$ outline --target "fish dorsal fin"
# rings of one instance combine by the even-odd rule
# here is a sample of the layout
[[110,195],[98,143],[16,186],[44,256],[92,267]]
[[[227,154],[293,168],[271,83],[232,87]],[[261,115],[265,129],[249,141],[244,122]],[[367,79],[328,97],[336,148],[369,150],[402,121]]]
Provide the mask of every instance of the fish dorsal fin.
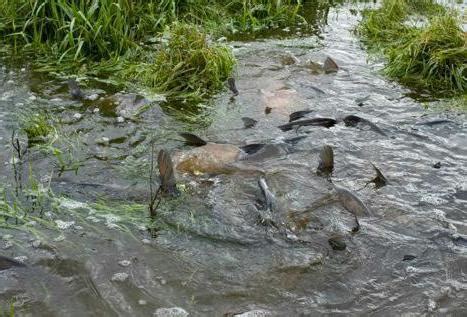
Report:
[[328,57],[327,57],[324,63],[323,68],[325,73],[333,73],[338,71],[339,70],[339,66],[337,64],[332,58]]
[[276,199],[273,193],[270,191],[265,179],[262,177],[258,180],[258,184],[260,188],[264,198],[266,210],[273,211],[276,209]]
[[262,149],[265,145],[266,144],[250,144],[246,145],[239,148],[247,154],[250,155],[255,153]]
[[306,115],[314,111],[312,110],[302,110],[294,112],[289,115],[289,122],[295,121],[300,119],[304,117]]
[[244,124],[244,126],[246,129],[254,127],[257,123],[258,121],[254,119],[247,117],[243,117],[241,118]]
[[334,168],[334,155],[332,147],[328,145],[324,145],[320,152],[319,156],[320,160],[319,161],[319,165],[317,171],[317,175],[327,177],[329,180]]
[[189,133],[180,133],[179,135],[183,137],[185,139],[185,143],[188,145],[195,146],[203,146],[207,144],[208,143],[201,138],[193,134]]
[[376,189],[380,188],[384,186],[388,183],[387,179],[383,174],[380,169],[376,167],[373,163],[370,162],[374,169],[376,173],[376,177],[370,181],[368,182],[370,183],[374,183]]
[[167,151],[162,149],[159,153],[158,158],[158,163],[160,176],[160,180],[162,192],[167,193],[173,195],[177,194],[176,183],[174,172],[174,167],[170,155]]

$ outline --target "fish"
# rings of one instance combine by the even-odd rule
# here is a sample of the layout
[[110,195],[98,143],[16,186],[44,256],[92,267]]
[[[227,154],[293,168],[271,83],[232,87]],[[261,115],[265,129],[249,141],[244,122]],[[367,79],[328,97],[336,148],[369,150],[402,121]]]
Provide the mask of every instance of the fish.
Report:
[[16,267],[23,267],[27,266],[25,264],[10,258],[5,256],[0,255],[0,271],[7,270]]
[[274,195],[270,190],[267,184],[265,179],[262,177],[258,180],[258,184],[261,190],[262,194],[264,198],[265,205],[265,209],[271,211],[275,211],[276,207],[276,199]]
[[241,118],[244,124],[244,126],[246,129],[254,127],[257,123],[258,121],[254,119],[247,117],[243,117]]
[[174,166],[170,155],[165,149],[161,149],[158,155],[158,162],[160,178],[160,189],[162,193],[170,196],[178,196],[179,192],[176,186],[176,181],[174,171]]
[[349,190],[340,186],[334,185],[334,188],[336,192],[338,200],[345,209],[357,217],[366,216],[372,216],[372,212],[370,210],[356,194]]
[[237,88],[236,87],[235,79],[233,77],[229,77],[227,81],[229,89],[230,89],[234,96],[238,96],[239,94],[239,92]]
[[203,146],[207,144],[208,143],[196,135],[189,133],[180,133],[180,137],[181,135],[185,140],[185,144],[193,146]]
[[68,83],[69,92],[71,96],[73,99],[77,99],[79,100],[84,99],[85,95],[84,94],[81,90],[77,81],[73,79],[69,79],[67,83]]
[[338,72],[339,68],[339,67],[335,61],[330,57],[327,57],[323,65],[324,72],[327,74],[332,73]]
[[337,123],[337,120],[330,118],[314,118],[312,119],[308,119],[290,122],[286,124],[279,126],[280,129],[285,132],[291,130],[296,127],[307,126],[322,126],[328,128],[329,128],[333,126]]
[[272,110],[272,108],[268,106],[266,106],[265,109],[265,114],[270,114]]
[[328,243],[329,243],[333,250],[342,251],[346,249],[346,244],[341,236],[333,236],[328,239]]
[[343,118],[343,120],[346,126],[355,127],[356,127],[360,125],[365,125],[375,132],[380,134],[384,136],[387,136],[380,128],[373,123],[366,119],[359,117],[355,115],[349,115]]
[[273,193],[270,191],[265,179],[262,176],[258,181],[259,186],[262,194],[264,203],[262,208],[257,209],[258,213],[258,223],[262,225],[267,225],[272,226],[278,229],[277,225],[273,219],[273,212],[276,211],[276,199]]
[[385,186],[388,182],[386,178],[382,173],[379,168],[377,168],[372,162],[371,164],[376,173],[376,177],[367,183],[373,183],[375,184],[375,188],[377,189]]
[[319,176],[323,176],[328,177],[332,174],[334,167],[334,156],[332,147],[328,145],[324,145],[321,151],[320,152],[319,158],[320,158],[319,164],[317,170],[317,175]]
[[451,124],[455,123],[454,121],[445,119],[438,119],[434,120],[428,121],[416,123],[416,125],[423,125],[432,126],[442,124]]
[[314,111],[312,110],[300,110],[302,111],[297,111],[290,114],[289,117],[289,122],[295,121],[304,117],[305,115],[310,113]]

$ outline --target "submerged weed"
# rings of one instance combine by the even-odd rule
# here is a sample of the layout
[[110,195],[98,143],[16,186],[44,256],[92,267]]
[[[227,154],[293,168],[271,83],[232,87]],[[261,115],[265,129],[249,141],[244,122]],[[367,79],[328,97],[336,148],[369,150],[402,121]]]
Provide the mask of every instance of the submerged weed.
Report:
[[53,132],[54,129],[50,121],[50,119],[45,113],[39,112],[30,112],[21,114],[19,120],[21,129],[27,136],[29,144],[32,144],[36,142],[41,142],[45,140],[49,134]]

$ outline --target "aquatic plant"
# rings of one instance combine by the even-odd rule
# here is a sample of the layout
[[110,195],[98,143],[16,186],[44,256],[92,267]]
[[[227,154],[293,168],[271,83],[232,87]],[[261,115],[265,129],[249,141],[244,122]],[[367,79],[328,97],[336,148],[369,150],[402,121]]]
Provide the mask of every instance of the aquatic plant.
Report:
[[[386,74],[412,87],[427,89],[437,95],[463,94],[467,89],[467,37],[460,27],[461,23],[454,12],[449,11],[432,0],[418,0],[414,1],[400,0],[384,0],[381,8],[374,10],[367,10],[363,12],[363,19],[358,28],[358,32],[367,46],[371,49],[382,52],[387,59]],[[408,19],[415,14],[423,15],[427,19],[423,26],[411,25]]]
[[24,112],[19,115],[19,121],[21,130],[26,134],[30,145],[36,142],[43,141],[54,129],[50,122],[50,118],[43,112]]
[[144,60],[134,64],[130,63],[122,72],[121,76],[142,84],[164,94],[169,98],[174,98],[192,101],[199,101],[222,88],[225,81],[234,69],[235,61],[230,49],[224,45],[211,43],[207,35],[194,25],[175,23],[164,32],[165,41],[155,53],[150,52],[143,55]]

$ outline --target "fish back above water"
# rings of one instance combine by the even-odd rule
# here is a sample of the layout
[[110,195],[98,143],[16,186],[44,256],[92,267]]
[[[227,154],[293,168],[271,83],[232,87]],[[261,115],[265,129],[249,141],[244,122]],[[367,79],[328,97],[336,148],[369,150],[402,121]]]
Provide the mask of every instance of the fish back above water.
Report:
[[372,212],[369,209],[358,196],[349,190],[339,186],[333,185],[335,190],[339,201],[345,209],[357,217],[366,216],[372,216]]
[[312,110],[300,110],[302,111],[297,111],[290,114],[289,117],[289,122],[292,122],[298,120],[302,118],[308,114],[314,111]]
[[164,150],[160,150],[158,157],[158,162],[159,168],[161,189],[163,193],[168,194],[174,196],[178,194],[178,191],[176,187],[176,181],[174,172],[174,168],[172,160],[168,152]]
[[244,124],[244,126],[246,129],[254,127],[257,123],[258,121],[254,119],[247,117],[243,117],[241,118]]
[[226,166],[238,160],[245,154],[238,146],[227,144],[207,143],[206,145],[197,147],[186,151],[179,151],[174,153],[173,157],[176,168],[179,171],[195,174],[200,173],[227,173],[230,169]]
[[188,145],[195,146],[203,146],[207,144],[208,143],[201,138],[196,135],[189,133],[179,133],[179,135],[183,137],[185,139],[185,143]]
[[258,184],[261,190],[265,203],[265,209],[269,210],[270,211],[275,211],[276,207],[276,199],[273,193],[270,191],[265,179],[261,177],[258,181]]
[[328,128],[329,128],[333,126],[338,122],[334,119],[330,118],[315,118],[311,119],[308,119],[290,122],[286,124],[279,126],[280,129],[285,132],[291,130],[296,127],[305,126],[322,126]]
[[26,265],[20,262],[5,256],[0,255],[0,271],[10,269],[16,267],[25,267]]
[[368,120],[355,115],[349,115],[345,117],[344,116],[343,120],[346,126],[355,127],[357,127],[359,124],[366,125],[373,131],[380,134],[384,136],[387,136],[385,132],[384,132],[376,125],[370,121]]
[[375,178],[370,181],[370,183],[374,183],[376,189],[380,188],[384,186],[388,183],[387,179],[382,173],[379,168],[377,168],[372,162],[371,164],[372,166],[376,173],[376,174]]
[[333,171],[334,167],[334,156],[332,147],[328,145],[324,145],[321,151],[319,156],[320,158],[319,165],[317,169],[317,175],[321,176],[325,176],[327,177],[331,175]]
[[234,96],[238,96],[239,94],[239,92],[236,86],[235,79],[232,77],[231,77],[227,79],[228,86],[230,90],[233,94]]
[[332,58],[328,57],[327,57],[323,65],[324,72],[327,74],[330,73],[334,73],[338,71],[339,70],[339,66],[337,64]]

